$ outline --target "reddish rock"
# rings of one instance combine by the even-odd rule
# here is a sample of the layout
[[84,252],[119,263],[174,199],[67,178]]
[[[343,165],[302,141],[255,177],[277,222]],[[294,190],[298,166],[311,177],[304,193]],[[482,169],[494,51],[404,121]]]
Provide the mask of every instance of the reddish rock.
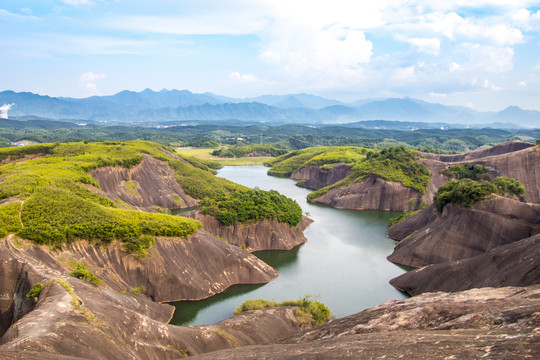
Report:
[[296,226],[291,226],[286,223],[282,223],[275,220],[264,220],[251,224],[243,224],[237,223],[230,226],[225,226],[215,217],[202,214],[200,210],[195,210],[183,215],[202,221],[203,228],[211,234],[231,244],[241,247],[245,247],[247,251],[270,250],[288,250],[307,241],[303,232],[312,221],[312,220],[304,216],[302,221]]

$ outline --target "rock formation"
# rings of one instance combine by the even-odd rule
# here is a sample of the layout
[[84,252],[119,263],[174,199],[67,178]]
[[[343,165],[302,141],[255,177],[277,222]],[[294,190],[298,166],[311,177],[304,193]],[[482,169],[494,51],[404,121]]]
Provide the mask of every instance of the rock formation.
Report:
[[354,182],[341,188],[332,189],[325,194],[313,200],[314,203],[327,205],[338,209],[373,210],[388,210],[403,211],[410,209],[409,199],[416,199],[414,204],[419,203],[422,195],[416,191],[406,187],[399,183],[391,182],[381,179],[377,177],[371,176],[359,182]]
[[[282,308],[241,314],[215,325],[192,327],[180,327],[167,324],[174,310],[173,306],[155,303],[143,294],[120,293],[106,287],[97,287],[48,268],[43,263],[29,262],[24,265],[19,282],[25,286],[17,286],[14,296],[15,301],[30,304],[30,310],[13,324],[0,340],[0,359],[34,359],[39,352],[39,358],[64,358],[63,356],[86,359],[175,359],[221,349],[269,342],[298,332],[300,327],[291,308]],[[32,309],[33,301],[25,298],[26,292],[34,281],[40,281],[45,286],[36,305]]]
[[97,191],[101,195],[107,197],[114,201],[117,197],[127,204],[141,210],[152,211],[154,206],[171,209],[191,207],[196,205],[197,201],[186,194],[177,182],[175,178],[175,172],[164,162],[146,155],[140,164],[129,169],[121,167],[104,167],[93,170],[90,174],[99,182],[102,191]]
[[419,359],[464,359],[483,358],[494,359],[537,358],[540,353],[539,313],[540,305],[540,285],[524,288],[507,287],[498,289],[487,288],[455,293],[430,293],[399,301],[389,301],[354,315],[333,321],[311,330],[305,331],[271,344],[251,346],[232,350],[223,350],[201,355],[200,359],[273,359],[278,353],[280,359],[396,359],[400,358]]
[[[484,165],[489,169],[493,177],[502,176],[516,179],[522,182],[526,190],[525,195],[528,202],[540,203],[540,152],[537,147],[529,143],[517,141],[512,141],[490,148],[457,155],[449,155],[418,153],[420,162],[427,167],[432,175],[425,195],[397,183],[393,183],[373,176],[357,182],[350,183],[339,188],[329,190],[326,194],[313,200],[313,202],[343,209],[349,209],[362,210],[366,209],[403,211],[417,208],[422,201],[429,205],[433,202],[433,198],[439,187],[452,180],[440,172],[452,165],[469,163]],[[329,170],[324,170],[321,166],[309,165],[292,174],[291,179],[299,180],[299,184],[304,187],[316,189],[332,185],[345,178],[350,174],[348,164],[337,164]],[[411,207],[410,199],[416,199]]]
[[388,258],[392,262],[412,267],[420,267],[428,265],[469,258],[480,255],[499,246],[508,244],[531,236],[540,233],[540,204],[524,203],[511,199],[494,195],[470,208],[447,204],[440,215],[432,205],[413,217],[391,227],[388,232],[388,236],[400,242]]
[[299,180],[298,185],[304,187],[312,189],[319,189],[333,184],[347,177],[350,173],[350,169],[348,164],[337,164],[329,169],[324,169],[323,167],[316,165],[308,165],[297,171],[291,175],[291,179],[295,180]]
[[540,283],[540,234],[492,249],[481,255],[463,260],[459,260],[431,265],[404,274],[391,280],[390,284],[400,290],[408,293],[413,296],[427,292],[439,291],[454,292],[473,288],[515,286],[526,286]]
[[203,224],[203,228],[211,234],[231,244],[242,247],[251,252],[261,250],[288,250],[307,241],[303,232],[312,221],[308,218],[304,216],[302,221],[298,225],[293,227],[286,223],[282,223],[275,220],[264,220],[251,224],[243,224],[237,223],[230,226],[225,226],[215,217],[202,214],[200,210],[195,210],[183,215],[199,220]]

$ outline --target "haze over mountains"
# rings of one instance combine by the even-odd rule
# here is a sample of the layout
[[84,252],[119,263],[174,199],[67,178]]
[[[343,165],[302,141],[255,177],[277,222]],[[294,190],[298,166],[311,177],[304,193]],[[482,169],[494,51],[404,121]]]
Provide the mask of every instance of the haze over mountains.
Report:
[[94,96],[81,99],[43,96],[27,92],[0,91],[0,104],[14,104],[9,113],[10,118],[26,118],[33,117],[60,120],[88,120],[105,122],[156,123],[167,121],[216,121],[237,120],[245,122],[273,125],[288,123],[317,124],[342,124],[370,120],[382,120],[461,125],[462,126],[489,126],[503,128],[514,128],[521,127],[540,128],[540,111],[523,110],[516,106],[511,106],[500,112],[479,112],[465,107],[440,105],[411,98],[396,98],[365,100],[347,103],[307,94],[279,95],[266,95],[253,98],[236,99],[209,93],[198,94],[185,90],[162,90],[158,92],[147,89],[141,92],[125,91],[109,96]]

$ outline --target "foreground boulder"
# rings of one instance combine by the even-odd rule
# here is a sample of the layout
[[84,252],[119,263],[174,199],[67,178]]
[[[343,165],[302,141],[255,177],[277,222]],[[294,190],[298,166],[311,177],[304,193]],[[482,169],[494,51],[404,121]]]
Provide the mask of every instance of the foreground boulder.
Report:
[[212,216],[202,214],[200,210],[195,210],[183,215],[198,220],[203,224],[203,228],[211,234],[231,244],[244,248],[249,251],[268,250],[289,250],[307,241],[303,232],[312,221],[312,220],[304,216],[299,224],[294,226],[275,220],[262,220],[255,223],[245,224],[238,223],[228,226],[224,225],[216,218]]
[[272,359],[278,357],[282,359],[365,359],[386,358],[390,359],[407,358],[421,359],[524,358],[537,358],[540,353],[540,334],[538,330],[540,323],[540,285],[523,288],[516,287],[476,289],[457,293],[430,293],[399,301],[389,301],[354,315],[342,318],[271,344],[252,346],[231,350],[224,350],[201,355],[200,359]]

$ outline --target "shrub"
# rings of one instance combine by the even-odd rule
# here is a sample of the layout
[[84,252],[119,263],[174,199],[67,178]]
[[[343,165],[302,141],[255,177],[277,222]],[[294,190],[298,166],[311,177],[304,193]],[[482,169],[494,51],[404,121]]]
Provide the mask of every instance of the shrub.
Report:
[[133,239],[127,240],[124,245],[127,252],[134,254],[139,258],[143,258],[147,256],[146,250],[152,246],[155,241],[153,237],[149,235],[141,235],[140,237]]
[[69,273],[72,276],[90,283],[96,286],[100,286],[100,279],[91,272],[85,265],[80,263],[76,263],[76,269]]
[[42,284],[38,282],[39,283],[35,283],[32,289],[26,294],[26,297],[28,300],[33,299],[35,303],[36,302],[43,288]]
[[494,179],[493,183],[497,188],[499,195],[505,195],[507,194],[519,197],[523,196],[525,192],[525,188],[523,184],[519,181],[515,179],[511,178],[502,177],[498,177]]
[[256,190],[248,189],[250,190],[240,190],[228,195],[222,195],[205,199],[200,202],[200,208],[203,214],[213,216],[220,220],[224,225],[232,225],[237,222],[243,223],[254,222],[266,219],[270,220],[274,219],[288,224],[295,227],[302,219],[302,211],[299,205],[293,200],[273,190],[272,191]]
[[464,165],[453,165],[446,169],[442,171],[443,174],[449,177],[453,178],[457,180],[468,178],[476,181],[481,180],[489,180],[490,178],[488,170],[485,166],[477,164],[475,166],[469,163]]
[[274,301],[270,301],[261,299],[253,300],[246,300],[240,307],[235,310],[234,314],[239,314],[246,311],[257,310],[262,310],[267,308],[271,308],[289,306],[295,307],[294,312],[298,322],[302,325],[307,325],[318,326],[330,320],[331,312],[323,303],[312,300],[312,296],[306,296],[299,300],[287,300],[279,303]]

